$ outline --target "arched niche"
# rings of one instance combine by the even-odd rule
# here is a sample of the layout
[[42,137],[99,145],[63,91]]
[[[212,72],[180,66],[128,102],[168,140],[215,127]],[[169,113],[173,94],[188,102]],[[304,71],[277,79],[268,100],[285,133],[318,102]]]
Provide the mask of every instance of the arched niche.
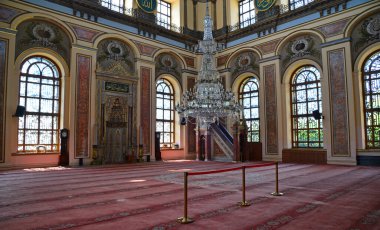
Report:
[[97,60],[96,71],[97,75],[100,75],[113,77],[126,79],[131,78],[135,78],[135,55],[132,49],[129,45],[122,41],[118,39],[111,38],[107,38],[99,42],[97,46]]
[[17,46],[16,53],[16,58],[22,53],[27,50],[35,48],[36,49],[40,48],[52,50],[61,56],[65,61],[68,66],[70,62],[70,52],[71,48],[72,40],[68,34],[59,26],[53,23],[40,19],[37,20],[34,19],[21,22],[17,27],[16,42]]
[[280,63],[280,69],[282,74],[294,63],[301,60],[308,59],[315,62],[320,66],[322,66],[322,62],[321,45],[323,42],[323,37],[315,32],[307,31],[302,31],[304,32],[297,33],[289,38],[280,43],[277,53],[281,56]]
[[233,55],[229,60],[227,65],[230,70],[231,76],[231,81],[234,82],[240,76],[245,73],[252,73],[257,76],[259,76],[259,63],[260,57],[258,53],[252,50],[243,50]]
[[181,86],[182,84],[182,75],[183,63],[181,59],[176,55],[170,52],[159,53],[155,58],[155,62],[156,64],[155,66],[156,80],[159,76],[164,75],[170,75],[174,77],[179,83]]

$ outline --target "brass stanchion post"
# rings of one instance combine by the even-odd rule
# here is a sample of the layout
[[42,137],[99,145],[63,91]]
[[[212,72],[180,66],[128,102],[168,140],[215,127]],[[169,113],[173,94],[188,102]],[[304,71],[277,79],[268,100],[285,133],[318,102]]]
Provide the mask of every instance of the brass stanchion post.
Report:
[[245,166],[242,166],[242,201],[238,204],[242,207],[250,206],[250,203],[246,201],[245,192]]
[[279,191],[279,185],[277,184],[279,184],[278,180],[279,182],[278,175],[278,162],[276,162],[275,165],[275,172],[276,176],[275,174],[276,180],[276,191],[271,193],[271,195],[276,196],[283,196],[284,194],[280,192]]
[[182,224],[186,224],[194,222],[195,221],[190,218],[189,218],[187,213],[188,205],[188,199],[187,195],[188,185],[188,172],[184,172],[184,216],[177,219],[178,222]]

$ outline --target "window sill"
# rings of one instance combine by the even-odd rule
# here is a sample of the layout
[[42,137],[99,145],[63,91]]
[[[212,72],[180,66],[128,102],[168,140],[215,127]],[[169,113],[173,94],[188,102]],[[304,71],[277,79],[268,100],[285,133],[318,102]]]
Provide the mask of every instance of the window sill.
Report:
[[160,150],[168,151],[173,150],[173,151],[176,150],[183,150],[183,148],[160,148]]
[[18,152],[16,153],[12,153],[12,156],[34,156],[39,155],[37,156],[44,155],[58,155],[61,153],[57,152],[49,152],[43,153],[23,152]]

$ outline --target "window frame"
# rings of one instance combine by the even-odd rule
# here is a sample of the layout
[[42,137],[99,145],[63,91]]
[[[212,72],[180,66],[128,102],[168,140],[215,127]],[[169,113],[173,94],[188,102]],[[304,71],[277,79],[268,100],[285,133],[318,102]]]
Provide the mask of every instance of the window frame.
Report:
[[113,11],[125,14],[126,10],[126,6],[125,8],[126,3],[125,0],[119,0],[119,5],[116,5],[111,2],[114,0],[100,0],[100,5],[109,9]]
[[[254,76],[249,76],[244,79],[240,84],[238,90],[239,88],[238,96],[240,104],[244,106],[243,100],[245,94],[249,94],[251,96],[247,97],[251,100],[249,109],[251,110],[253,109],[257,109],[258,113],[258,118],[248,118],[244,117],[244,109],[246,109],[247,108],[243,108],[242,115],[244,118],[246,122],[253,121],[258,121],[259,126],[259,130],[249,131],[250,127],[248,126],[247,138],[247,142],[260,142],[261,138],[260,131],[261,127],[260,126],[260,92],[259,94],[260,88],[260,83],[258,78]],[[245,92],[243,91],[245,86],[251,82],[252,82],[257,85],[257,90],[253,90]],[[257,94],[257,107],[252,106],[252,98],[256,97],[251,95],[253,94]],[[248,140],[253,140],[254,132],[258,132],[258,141],[250,141]]]
[[[240,28],[244,28],[254,24],[256,23],[256,14],[254,2],[253,0],[239,0],[238,4],[239,14],[239,26]],[[243,15],[246,15],[244,14],[249,14],[249,19],[242,21]],[[248,7],[249,7],[247,11],[242,12],[242,9],[244,9],[244,5],[248,5]],[[250,6],[251,4],[253,7],[252,9]],[[252,18],[252,14],[253,12],[253,16]]]
[[[161,133],[160,138],[160,147],[172,147],[175,142],[175,93],[173,85],[168,79],[164,78],[161,78],[157,80],[156,85],[156,119],[155,117],[156,123],[156,131]],[[168,119],[162,118],[164,119],[159,119],[157,118],[157,114],[158,110],[162,110],[164,115],[165,111],[170,111],[170,118]],[[160,84],[164,84],[169,88],[170,92],[171,93],[166,93],[158,91],[158,87]],[[159,99],[158,95],[162,95],[163,96],[159,98],[164,100],[163,101],[162,108],[158,108],[157,103],[157,99]],[[164,106],[165,100],[170,100],[170,108],[165,110]],[[164,141],[164,137],[165,133],[169,133],[170,139],[169,143]],[[158,131],[157,128],[157,124],[160,122],[163,124],[162,131]],[[165,123],[169,123],[170,124],[170,128],[169,132],[165,131]],[[169,99],[165,99],[164,95],[169,96]]]
[[[373,113],[377,111],[380,115],[380,107],[378,108],[373,108],[373,104],[371,103],[371,109],[367,109],[366,106],[367,101],[366,99],[368,95],[370,97],[369,102],[373,101],[373,99],[372,86],[370,90],[369,89],[370,93],[366,94],[367,88],[366,90],[367,81],[369,81],[373,80],[372,75],[376,74],[375,80],[379,81],[379,85],[380,83],[380,67],[378,70],[366,72],[365,68],[368,62],[370,62],[373,57],[373,60],[369,66],[371,66],[376,60],[380,60],[380,50],[378,50],[367,56],[362,66],[362,76],[361,80],[362,88],[362,93],[363,101],[362,99],[363,107],[363,114],[364,126],[365,144],[365,148],[368,149],[380,149],[380,142],[378,147],[375,146],[375,132],[373,131],[371,132],[372,140],[372,146],[369,145],[369,140],[367,132],[369,126],[368,123],[367,112],[371,110],[371,124],[374,124],[374,120]],[[366,81],[366,76],[369,76],[369,80]],[[378,94],[380,98],[380,93],[378,93]],[[375,125],[371,125],[372,128]]]
[[[312,65],[305,65],[296,69],[293,73],[291,78],[290,87],[290,104],[291,132],[292,148],[304,148],[321,149],[324,147],[323,136],[324,136],[323,129],[323,122],[322,118],[317,120],[317,128],[312,128],[318,131],[318,136],[319,141],[315,142],[310,142],[310,131],[313,130],[309,127],[310,125],[309,118],[314,119],[312,113],[308,113],[309,107],[309,103],[313,102],[317,102],[317,107],[321,114],[322,110],[322,95],[321,78],[321,74],[320,70],[316,67]],[[296,114],[294,113],[295,111],[294,107],[297,107],[298,102],[294,100],[296,93],[302,90],[295,90],[297,86],[306,86],[306,89],[301,89],[306,92],[306,100],[302,103],[306,103],[306,114],[298,114],[298,109]],[[314,81],[310,81],[306,83],[295,83],[297,77],[301,75],[302,72],[311,70],[307,68],[314,68],[319,74],[319,79]],[[306,126],[308,127],[301,129],[296,126],[294,120],[300,118],[307,118]],[[295,138],[297,135],[299,130],[306,130],[307,136],[306,142],[300,142],[297,137],[297,141]],[[307,91],[311,89],[317,89],[317,100],[310,101],[307,95]],[[307,87],[312,84],[317,84],[317,87]],[[300,143],[306,143],[307,146],[300,146]],[[319,146],[311,146],[312,143],[317,143]],[[311,71],[314,73],[316,71]]]
[[[289,0],[288,5],[290,10],[293,10],[303,7],[312,2],[314,2],[314,0]],[[297,7],[296,4],[299,4]]]
[[[17,153],[23,153],[39,152],[37,148],[42,147],[45,151],[44,152],[60,152],[60,135],[61,109],[62,73],[60,69],[56,63],[48,57],[42,56],[30,56],[25,60],[21,63],[20,68],[18,98],[18,104],[22,106],[21,99],[24,98],[25,112],[23,118],[19,118],[17,129],[18,130],[17,147]],[[34,65],[37,63],[43,63],[47,65],[46,63],[42,62],[42,58],[50,62],[49,68],[53,69],[55,68],[58,75],[57,77],[50,77],[39,75],[29,74],[28,72],[32,65]],[[38,83],[28,81],[28,77],[33,78],[39,78],[39,97],[32,97],[28,96],[28,83]],[[26,144],[26,140],[25,138],[27,130],[37,130],[37,144]],[[39,107],[39,111],[37,112],[27,111],[27,102],[28,98],[38,99]],[[28,115],[33,116],[33,115],[38,116],[38,125],[36,129],[27,128],[27,119],[26,119]],[[52,121],[52,129],[41,129],[41,116],[50,116]],[[52,100],[52,112],[41,112],[41,100]],[[42,85],[48,85],[52,86],[53,90],[52,97],[48,98],[42,98]],[[51,131],[51,139],[49,144],[41,143],[41,131]],[[23,73],[22,70],[25,64],[30,60],[35,58],[39,58],[39,60],[34,62],[27,67],[26,73]],[[23,82],[25,85],[25,89],[24,96],[21,96],[21,85]],[[53,84],[42,83],[42,79],[53,80]],[[26,150],[26,146],[35,146],[36,150]],[[58,92],[57,99],[55,99],[55,87],[58,87]],[[54,116],[57,120],[57,127],[58,128],[54,129]],[[20,132],[22,132],[23,139],[21,145],[19,138]],[[55,104],[54,102],[57,102],[57,113],[54,112]],[[54,144],[54,132],[56,132],[56,144]],[[20,119],[23,119],[23,125],[21,129],[20,126],[21,122]],[[22,77],[25,77],[25,81],[22,80]],[[56,145],[56,149],[52,148]],[[51,148],[47,148],[48,145]]]
[[[157,0],[157,3],[156,24],[165,28],[169,30],[171,29],[171,24],[172,8],[171,3],[167,2],[163,0]],[[167,10],[168,14],[165,14],[160,11],[162,7],[165,7]],[[169,20],[166,22],[164,22],[160,20],[162,17]]]

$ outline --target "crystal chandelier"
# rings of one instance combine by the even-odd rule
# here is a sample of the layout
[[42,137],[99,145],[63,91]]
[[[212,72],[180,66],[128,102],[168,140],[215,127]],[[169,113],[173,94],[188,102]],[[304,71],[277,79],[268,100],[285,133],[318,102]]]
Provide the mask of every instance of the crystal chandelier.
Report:
[[221,49],[221,45],[215,42],[212,33],[212,29],[213,21],[209,14],[208,2],[207,1],[206,14],[204,21],[204,33],[203,40],[199,42],[196,50],[202,53],[202,64],[193,90],[184,92],[182,99],[182,104],[176,105],[176,110],[181,118],[189,121],[188,117],[196,118],[198,128],[203,128],[207,129],[211,123],[218,122],[220,117],[231,117],[235,120],[238,120],[242,108],[235,100],[235,96],[233,92],[229,91],[225,91],[221,82],[219,74],[215,66],[214,59],[214,54]]

